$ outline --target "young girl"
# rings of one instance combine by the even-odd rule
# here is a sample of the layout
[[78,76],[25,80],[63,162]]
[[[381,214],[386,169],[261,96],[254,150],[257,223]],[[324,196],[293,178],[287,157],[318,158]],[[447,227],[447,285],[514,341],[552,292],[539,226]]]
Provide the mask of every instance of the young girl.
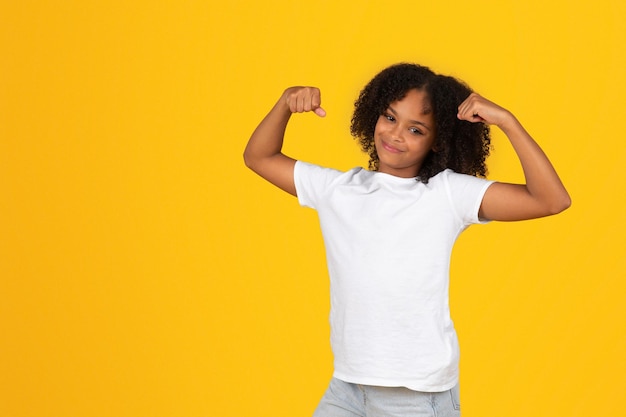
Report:
[[[495,220],[507,221],[529,219],[555,214],[570,206],[570,198],[548,158],[511,113],[482,97],[454,78],[436,74],[426,67],[412,64],[398,64],[384,70],[373,78],[361,92],[355,104],[351,132],[369,156],[369,170],[358,168],[343,172],[297,161],[281,153],[284,133],[292,113],[313,112],[323,118],[319,89],[312,87],[289,87],[250,137],[244,156],[246,165],[268,181],[298,198],[300,205],[317,209],[324,239],[331,284],[331,341],[335,362],[333,378],[314,415],[320,417],[459,416],[458,383],[458,344],[448,307],[449,262],[453,244],[460,233],[471,224]],[[496,125],[506,134],[519,158],[525,177],[525,185],[487,181],[485,161],[490,149],[489,125]]]

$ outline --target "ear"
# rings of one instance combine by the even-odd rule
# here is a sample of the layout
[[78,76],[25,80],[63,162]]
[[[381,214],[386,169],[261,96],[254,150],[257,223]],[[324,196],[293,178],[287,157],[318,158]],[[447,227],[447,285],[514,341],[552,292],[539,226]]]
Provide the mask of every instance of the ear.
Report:
[[439,152],[441,149],[441,148],[438,143],[437,137],[435,136],[433,143],[431,147],[431,151],[435,153]]

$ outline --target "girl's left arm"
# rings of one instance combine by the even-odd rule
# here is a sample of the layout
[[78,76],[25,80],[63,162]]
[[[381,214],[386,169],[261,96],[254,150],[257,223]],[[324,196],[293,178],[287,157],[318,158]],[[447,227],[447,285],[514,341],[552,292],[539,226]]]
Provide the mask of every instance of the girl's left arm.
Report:
[[525,178],[526,184],[494,183],[489,187],[484,196],[479,212],[481,218],[492,220],[509,221],[532,219],[556,214],[568,208],[571,204],[571,199],[554,168],[545,154],[512,113],[473,92],[459,107],[458,118],[472,122],[482,122],[499,127],[506,135],[510,141],[521,163]]

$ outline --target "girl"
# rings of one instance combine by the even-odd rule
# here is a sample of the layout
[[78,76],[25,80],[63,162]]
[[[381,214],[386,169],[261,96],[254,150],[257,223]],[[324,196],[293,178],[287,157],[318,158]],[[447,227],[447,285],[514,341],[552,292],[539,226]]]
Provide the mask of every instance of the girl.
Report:
[[[494,220],[507,221],[529,219],[555,214],[570,206],[570,198],[548,158],[510,112],[478,95],[454,78],[436,74],[426,67],[413,64],[396,64],[376,75],[361,92],[355,104],[351,132],[369,156],[369,170],[358,168],[343,172],[294,160],[281,152],[285,130],[292,113],[313,112],[324,118],[319,89],[312,87],[289,87],[250,137],[244,156],[246,165],[268,181],[298,198],[300,205],[317,209],[324,239],[331,284],[331,341],[334,357],[334,373],[329,387],[315,412],[314,417],[393,416],[459,416],[458,383],[458,344],[448,307],[449,262],[453,244],[460,233],[471,224]],[[525,184],[509,184],[486,180],[485,160],[490,148],[489,125],[496,125],[506,134],[519,158],[525,175]]]

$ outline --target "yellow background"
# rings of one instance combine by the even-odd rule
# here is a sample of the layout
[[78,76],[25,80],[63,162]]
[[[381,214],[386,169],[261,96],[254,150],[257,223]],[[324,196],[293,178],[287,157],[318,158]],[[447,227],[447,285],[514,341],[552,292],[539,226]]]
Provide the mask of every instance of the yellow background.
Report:
[[[462,395],[464,416],[622,416],[626,387],[626,276],[625,145],[626,3],[620,0],[574,1],[559,0],[387,2],[351,1],[2,1],[0,5],[0,417],[179,416],[310,416],[333,371],[328,340],[328,290],[323,249],[315,212],[298,206],[296,200],[267,184],[244,167],[241,155],[250,133],[286,87],[300,83],[320,86],[327,119],[304,115],[293,119],[285,151],[294,157],[342,169],[367,163],[348,133],[352,104],[360,88],[381,68],[399,61],[416,61],[461,78],[485,96],[514,111],[549,154],[574,199],[572,208],[560,216],[528,222],[473,227],[461,237],[453,255],[451,303],[462,346]],[[505,138],[497,132],[489,178],[521,181],[520,167]]]

